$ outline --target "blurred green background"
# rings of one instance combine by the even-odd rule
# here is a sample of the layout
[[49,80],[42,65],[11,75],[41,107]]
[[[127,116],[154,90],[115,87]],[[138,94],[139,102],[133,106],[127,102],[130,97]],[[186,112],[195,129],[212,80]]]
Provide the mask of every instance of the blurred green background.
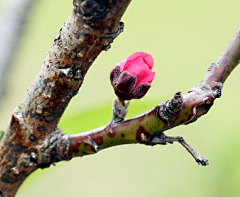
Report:
[[[40,197],[45,196],[56,197],[76,196],[87,197],[101,196],[108,197],[146,197],[150,196],[187,197],[223,197],[227,196],[236,197],[240,196],[240,132],[239,121],[240,109],[239,105],[240,91],[240,68],[236,68],[224,85],[222,97],[216,101],[209,113],[190,125],[177,127],[168,131],[167,135],[180,135],[201,154],[208,157],[210,165],[206,167],[198,166],[188,152],[178,144],[163,146],[148,147],[143,145],[123,145],[104,150],[95,155],[74,159],[68,162],[62,162],[53,167],[43,170],[38,170],[29,177],[20,188],[17,197]],[[128,118],[150,109],[161,102],[171,98],[177,90],[185,93],[201,81],[207,70],[209,65],[219,57],[240,24],[239,0],[211,0],[188,0],[150,1],[138,0],[131,3],[122,20],[125,24],[124,32],[115,40],[110,50],[101,54],[94,63],[87,75],[79,94],[73,98],[62,118],[59,127],[68,133],[75,133],[92,129],[107,123],[111,117],[111,106],[114,95],[109,80],[109,72],[115,64],[136,51],[143,51],[152,55],[154,59],[154,69],[156,76],[148,93],[143,99],[132,101],[129,111]],[[43,0],[37,2],[32,9],[15,57],[14,64],[8,72],[7,90],[0,112],[0,128],[6,129],[13,109],[19,104],[26,93],[27,88],[40,68],[47,52],[64,21],[69,17],[72,7],[72,1]]]

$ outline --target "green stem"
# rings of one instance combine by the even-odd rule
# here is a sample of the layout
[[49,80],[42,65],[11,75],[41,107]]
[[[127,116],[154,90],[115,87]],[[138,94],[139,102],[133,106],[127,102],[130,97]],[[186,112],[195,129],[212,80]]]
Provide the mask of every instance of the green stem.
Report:
[[[233,70],[239,63],[240,59],[240,26],[237,31],[217,62],[211,64],[205,76],[202,80],[200,84],[181,97],[180,101],[181,105],[179,111],[174,112],[174,118],[171,117],[171,111],[172,107],[168,108],[167,102],[160,104],[148,112],[134,118],[113,125],[111,132],[110,127],[110,123],[104,126],[87,132],[71,135],[70,134],[69,157],[82,156],[98,152],[99,149],[102,149],[117,145],[135,143],[142,143],[151,145],[151,141],[155,135],[166,130],[179,125],[193,122],[199,117],[207,112],[213,104],[213,101],[220,96],[222,85]],[[120,102],[125,102],[120,100]]]
[[144,143],[141,138],[142,133],[149,137],[156,133],[164,130],[165,123],[158,117],[158,111],[159,105],[150,111],[146,113],[132,119],[119,123],[115,124],[112,128],[112,133],[110,130],[110,124],[87,132],[71,135],[71,141],[69,150],[73,157],[76,156],[81,156],[97,152],[93,149],[92,140],[102,149],[117,145],[135,143]]

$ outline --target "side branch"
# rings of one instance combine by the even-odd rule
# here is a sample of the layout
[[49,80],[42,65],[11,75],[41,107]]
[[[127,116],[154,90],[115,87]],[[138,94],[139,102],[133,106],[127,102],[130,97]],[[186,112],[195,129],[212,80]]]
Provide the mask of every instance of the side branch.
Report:
[[194,151],[181,137],[169,137],[164,135],[163,132],[176,126],[191,123],[195,121],[201,116],[207,113],[213,104],[214,100],[220,97],[223,84],[232,71],[238,64],[240,60],[240,26],[229,44],[217,62],[212,63],[209,68],[206,75],[198,85],[193,87],[190,91],[182,96],[180,92],[176,93],[172,99],[162,103],[154,108],[150,111],[129,120],[117,122],[113,125],[111,120],[106,126],[82,133],[71,135],[67,138],[69,144],[65,143],[68,149],[68,156],[65,155],[66,158],[70,159],[76,156],[82,156],[95,153],[101,150],[112,146],[124,144],[137,143],[148,145],[163,144],[170,143],[177,141],[183,145],[195,159],[199,163],[206,165],[208,164],[208,160]]
[[[164,131],[176,126],[193,122],[202,115],[208,112],[215,99],[220,97],[223,83],[239,62],[240,56],[240,27],[230,43],[218,61],[210,65],[208,72],[201,82],[186,94],[176,93],[173,99],[162,103],[150,111],[129,120],[123,121],[127,109],[121,110],[122,106],[116,106],[113,118],[107,125],[90,131],[74,135],[65,134],[56,127],[71,98],[78,93],[84,78],[89,68],[102,50],[108,50],[111,44],[118,34],[122,32],[123,26],[120,20],[131,0],[74,0],[72,13],[68,20],[64,23],[48,53],[39,72],[35,78],[21,104],[14,110],[10,124],[0,143],[0,196],[14,196],[19,187],[29,174],[38,168],[46,168],[54,162],[69,160],[74,157],[95,153],[102,149],[117,145],[135,143],[150,145],[170,143],[177,141],[183,145],[195,158],[199,162],[206,166],[207,160],[199,155],[185,143],[181,137],[168,137],[164,135]],[[128,107],[122,102],[123,107]]]

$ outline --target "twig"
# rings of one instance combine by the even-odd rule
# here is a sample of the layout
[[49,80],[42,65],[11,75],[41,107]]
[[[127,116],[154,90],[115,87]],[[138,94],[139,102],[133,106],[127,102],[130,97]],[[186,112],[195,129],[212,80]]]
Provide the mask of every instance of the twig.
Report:
[[[139,143],[148,145],[152,145],[156,144],[156,138],[161,139],[160,143],[171,142],[175,139],[164,136],[162,132],[179,125],[183,124],[187,124],[197,120],[200,116],[208,112],[215,99],[220,97],[222,85],[233,69],[239,63],[240,55],[240,43],[239,28],[232,40],[219,60],[211,65],[206,75],[201,82],[186,94],[176,93],[172,99],[162,103],[154,108],[150,111],[132,119],[125,121],[116,122],[112,125],[108,124],[102,127],[86,132],[73,135],[64,134],[57,126],[59,120],[72,97],[77,93],[81,85],[85,75],[92,63],[102,50],[107,50],[113,40],[122,30],[122,25],[119,21],[131,0],[108,1],[78,0],[74,0],[74,8],[72,14],[60,30],[38,74],[29,89],[27,94],[20,105],[14,110],[8,130],[0,142],[0,191],[2,196],[14,196],[19,187],[29,174],[38,168],[45,168],[56,162],[64,160],[69,160],[76,156],[81,156],[95,153],[102,149],[117,145],[133,143]],[[178,138],[180,143],[198,160],[199,155],[194,152],[181,138]]]

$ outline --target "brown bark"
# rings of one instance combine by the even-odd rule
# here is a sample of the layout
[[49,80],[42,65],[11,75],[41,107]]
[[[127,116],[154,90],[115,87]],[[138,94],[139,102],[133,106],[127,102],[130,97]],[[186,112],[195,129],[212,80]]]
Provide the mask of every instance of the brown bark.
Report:
[[[25,180],[27,176],[39,167],[43,167],[52,160],[49,154],[54,146],[59,143],[60,139],[65,136],[57,127],[60,118],[72,97],[77,94],[86,73],[92,63],[102,50],[107,50],[115,37],[122,31],[122,27],[119,23],[120,19],[131,0],[101,0],[97,1],[91,0],[73,0],[73,10],[68,20],[64,23],[46,57],[39,72],[35,78],[21,104],[14,110],[9,127],[0,144],[0,172],[0,194],[3,196],[14,196],[21,183]],[[58,155],[54,160],[68,159],[64,155],[64,150],[61,150],[63,154]]]
[[199,85],[195,87],[186,94],[176,93],[173,99],[162,103],[150,111],[132,119],[125,121],[110,123],[100,128],[90,131],[74,135],[65,134],[57,128],[59,120],[72,97],[78,92],[87,71],[100,52],[109,48],[112,41],[122,30],[122,25],[119,21],[131,0],[74,0],[74,6],[72,14],[60,30],[39,71],[22,102],[14,111],[9,127],[0,143],[0,196],[14,196],[19,187],[29,174],[38,168],[44,168],[49,166],[54,162],[70,159],[75,156],[81,156],[95,153],[104,148],[127,143],[139,143],[151,145],[170,143],[178,141],[193,155],[195,159],[203,165],[208,165],[207,159],[195,153],[181,137],[167,137],[162,132],[178,125],[191,123],[209,110],[216,98],[220,97],[223,83],[239,62],[240,56],[240,28],[236,33],[232,40],[218,61],[210,65],[208,72]]

